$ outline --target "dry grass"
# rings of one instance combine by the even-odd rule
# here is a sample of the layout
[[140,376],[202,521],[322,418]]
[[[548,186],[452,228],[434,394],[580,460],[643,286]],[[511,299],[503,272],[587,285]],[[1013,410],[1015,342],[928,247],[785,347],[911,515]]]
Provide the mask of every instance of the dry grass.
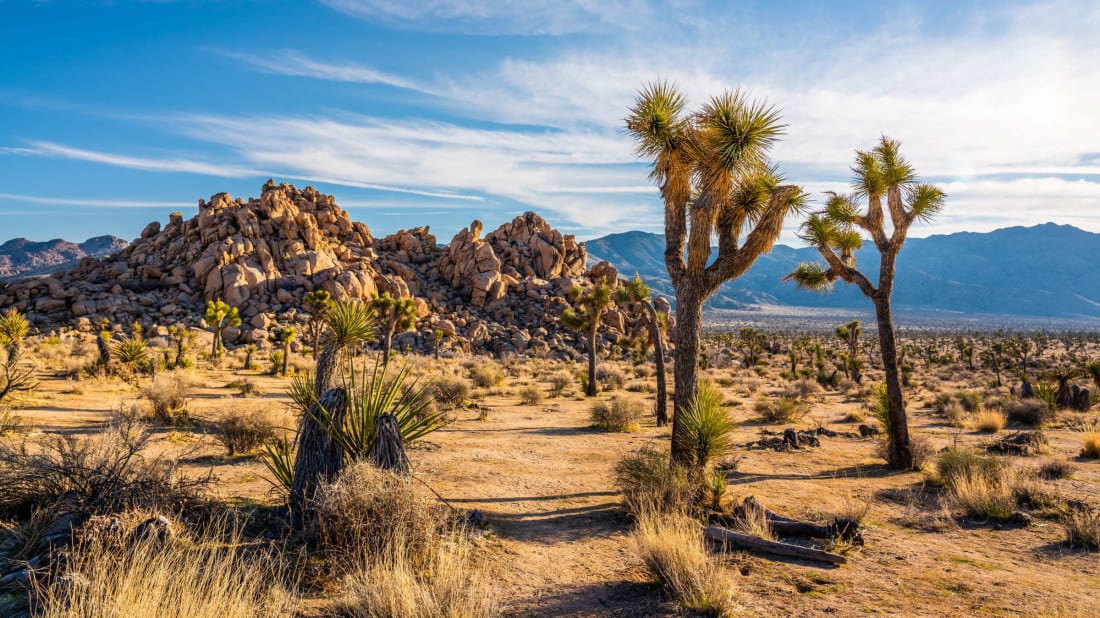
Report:
[[1066,542],[1072,546],[1088,549],[1100,550],[1100,510],[1073,509],[1063,517],[1062,522],[1067,537]]
[[192,379],[190,374],[183,371],[163,372],[155,376],[151,382],[140,389],[141,396],[149,402],[151,410],[151,418],[158,423],[169,425],[175,425],[187,420],[187,405],[189,401]]
[[667,452],[647,446],[639,450],[624,456],[615,466],[615,478],[618,489],[622,492],[624,505],[631,514],[638,516],[642,513],[677,512],[687,510],[697,493],[696,487],[692,483],[686,470],[679,466],[670,466]]
[[804,402],[791,397],[781,397],[773,401],[765,399],[758,399],[754,404],[754,409],[760,416],[763,421],[770,424],[785,424],[799,422],[809,411],[809,406]]
[[742,610],[733,576],[709,556],[701,529],[697,522],[683,514],[643,512],[639,517],[634,535],[637,552],[650,571],[685,608],[713,616],[737,616]]
[[1096,431],[1086,432],[1083,438],[1082,445],[1082,449],[1080,453],[1080,457],[1088,459],[1100,459],[1100,432]]
[[238,402],[228,406],[228,410],[223,415],[214,425],[214,435],[227,450],[230,456],[251,453],[276,436],[276,423],[267,403],[260,402]]
[[593,404],[591,408],[591,415],[593,424],[602,429],[613,432],[635,432],[640,429],[639,422],[645,411],[644,405],[638,401],[621,397],[614,397],[608,401],[600,401]]
[[573,375],[568,372],[559,372],[550,376],[548,383],[550,387],[550,396],[554,398],[562,396],[564,392],[574,381]]
[[283,586],[284,576],[277,568],[280,560],[264,551],[250,557],[241,552],[239,537],[231,534],[228,541],[208,539],[160,541],[153,534],[122,545],[99,539],[77,547],[69,559],[70,577],[39,587],[37,603],[46,618],[99,618],[105,616],[140,616],[144,618],[243,618],[290,615],[293,599]]
[[490,388],[498,386],[502,384],[505,378],[503,371],[498,363],[491,361],[485,361],[470,367],[470,378],[477,387],[482,388]]
[[541,389],[535,385],[529,385],[520,389],[519,396],[521,403],[528,406],[535,406],[541,404],[544,399],[544,395]]
[[999,411],[989,410],[981,410],[974,415],[972,423],[975,429],[980,432],[991,434],[1000,432],[1004,427],[1007,420],[1005,415]]

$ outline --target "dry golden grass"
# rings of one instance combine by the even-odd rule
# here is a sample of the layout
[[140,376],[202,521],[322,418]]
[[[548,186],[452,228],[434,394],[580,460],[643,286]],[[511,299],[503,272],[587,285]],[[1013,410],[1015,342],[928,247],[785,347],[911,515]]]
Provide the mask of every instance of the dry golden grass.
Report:
[[972,422],[975,430],[984,433],[998,433],[1003,429],[1006,423],[1006,416],[1001,412],[993,410],[980,410],[974,414]]
[[1086,433],[1083,438],[1080,456],[1089,459],[1100,459],[1100,432],[1094,431]]
[[638,554],[650,571],[684,607],[714,616],[737,616],[742,610],[737,588],[733,580],[734,576],[709,556],[701,528],[697,522],[683,514],[644,512],[639,515],[634,537]]
[[71,577],[37,589],[42,615],[48,618],[101,618],[105,616],[140,616],[144,618],[246,618],[290,615],[294,600],[282,585],[284,575],[277,569],[278,559],[264,552],[247,558],[238,546],[239,538],[231,533],[226,541],[211,539],[160,541],[153,535],[125,544],[117,544],[104,540],[91,542],[76,549],[70,559]]
[[1063,517],[1062,523],[1066,533],[1067,541],[1071,546],[1095,550],[1100,549],[1100,511],[1094,510],[1088,510],[1074,509]]

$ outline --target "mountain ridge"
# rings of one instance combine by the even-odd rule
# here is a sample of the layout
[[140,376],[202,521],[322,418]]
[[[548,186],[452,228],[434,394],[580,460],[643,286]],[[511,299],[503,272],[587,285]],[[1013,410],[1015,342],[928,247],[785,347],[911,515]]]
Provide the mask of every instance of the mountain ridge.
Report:
[[106,235],[93,237],[79,243],[57,238],[45,241],[34,241],[21,237],[11,239],[0,244],[0,278],[12,278],[48,273],[66,268],[87,257],[103,257],[119,251],[128,246],[129,242],[116,236]]

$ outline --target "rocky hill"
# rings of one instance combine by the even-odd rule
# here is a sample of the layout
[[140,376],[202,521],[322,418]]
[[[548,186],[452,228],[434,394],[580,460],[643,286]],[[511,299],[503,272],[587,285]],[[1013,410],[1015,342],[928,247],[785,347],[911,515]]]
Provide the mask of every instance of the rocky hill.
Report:
[[5,279],[34,274],[41,274],[71,266],[77,261],[86,257],[101,257],[120,251],[129,244],[123,239],[112,236],[99,236],[78,244],[60,239],[56,239],[43,242],[36,242],[23,238],[16,238],[0,244],[0,279]]
[[585,246],[556,230],[535,213],[527,213],[483,236],[479,220],[460,232],[442,249],[427,227],[404,230],[381,239],[374,238],[365,224],[351,220],[330,195],[267,181],[259,198],[234,199],[224,192],[198,202],[198,214],[189,220],[174,212],[167,223],[151,222],[133,243],[107,258],[85,258],[72,270],[0,284],[0,307],[17,306],[41,329],[70,325],[89,332],[104,318],[119,325],[139,321],[152,333],[163,333],[175,323],[198,325],[206,301],[220,298],[239,309],[245,324],[227,334],[227,342],[266,344],[282,326],[302,321],[301,297],[315,288],[329,291],[338,300],[367,299],[379,291],[416,299],[419,310],[416,330],[395,337],[395,346],[431,350],[434,330],[443,331],[451,348],[499,353],[574,350],[575,334],[561,330],[557,318],[567,302],[563,295],[574,285],[587,284]]
[[[1100,254],[1100,236],[1071,226],[1049,223],[1030,227],[1010,227],[987,233],[961,233],[909,239],[898,257],[894,302],[899,308],[1024,316],[1100,318],[1100,269],[1096,269],[1094,256]],[[868,307],[868,301],[852,286],[838,284],[832,293],[824,295],[801,290],[780,280],[801,262],[818,259],[815,249],[777,245],[741,278],[723,286],[707,306],[717,309],[743,309],[762,304],[844,308]],[[626,275],[638,271],[656,291],[673,296],[663,261],[664,238],[660,235],[634,231],[587,241],[590,261],[608,260]],[[857,263],[869,276],[878,277],[878,256],[873,247],[866,246],[856,254]]]

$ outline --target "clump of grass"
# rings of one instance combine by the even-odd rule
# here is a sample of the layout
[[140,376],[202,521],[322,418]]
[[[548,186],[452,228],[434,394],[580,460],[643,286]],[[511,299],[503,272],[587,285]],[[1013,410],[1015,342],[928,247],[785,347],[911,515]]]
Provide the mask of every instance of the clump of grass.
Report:
[[276,435],[276,425],[269,410],[262,404],[232,405],[214,425],[214,436],[227,450],[229,456],[252,453],[262,445],[274,439]]
[[548,383],[550,388],[550,397],[555,398],[562,396],[564,392],[573,382],[573,376],[567,372],[558,372],[549,377]]
[[686,469],[676,465],[670,466],[667,452],[647,446],[639,450],[624,456],[615,466],[615,476],[616,484],[623,496],[624,505],[631,514],[638,516],[642,513],[687,511],[696,493],[696,489],[690,480]]
[[504,380],[504,374],[499,364],[491,361],[487,361],[477,364],[470,368],[470,375],[471,379],[476,386],[480,388],[490,388],[498,386],[502,384]]
[[544,399],[544,395],[541,389],[535,385],[529,385],[520,389],[519,394],[520,400],[523,405],[534,406],[541,404]]
[[990,410],[983,410],[976,413],[973,419],[973,425],[976,430],[982,433],[998,433],[1003,429],[1006,423],[1006,416],[1001,412]]
[[942,452],[937,462],[938,477],[948,491],[954,506],[962,510],[967,517],[983,519],[1006,520],[1016,512],[1017,498],[1016,483],[1018,476],[1005,462],[993,456],[981,454],[968,449],[952,448]]
[[1011,400],[1004,404],[1002,408],[1009,421],[1030,426],[1041,426],[1049,424],[1055,417],[1055,410],[1045,402],[1038,399]]
[[1088,549],[1100,550],[1100,511],[1093,509],[1073,509],[1063,516],[1062,522],[1066,535],[1066,541],[1070,546]]
[[1082,445],[1082,449],[1080,453],[1080,457],[1088,459],[1100,459],[1100,431],[1091,431],[1084,434]]
[[684,608],[714,616],[735,616],[742,610],[737,589],[730,574],[709,556],[700,526],[692,519],[679,513],[643,513],[639,519],[634,538],[638,554],[650,571]]
[[140,393],[143,398],[148,401],[151,409],[151,417],[155,422],[166,425],[178,425],[188,422],[187,404],[190,398],[191,379],[189,374],[179,371],[160,373],[154,377],[152,381],[141,388]]
[[596,373],[597,382],[604,391],[609,391],[622,390],[626,383],[626,377],[624,373],[618,366],[608,363],[602,363],[597,366]]
[[613,397],[607,401],[598,401],[591,406],[591,416],[593,424],[597,427],[607,431],[618,432],[634,432],[640,429],[639,422],[645,411],[644,405],[638,401],[624,397]]
[[1063,461],[1049,461],[1039,467],[1038,472],[1039,476],[1044,479],[1053,480],[1067,478],[1073,474],[1074,470],[1073,466],[1067,462]]
[[789,397],[781,397],[775,400],[759,399],[754,403],[754,409],[760,416],[763,421],[770,424],[783,424],[799,422],[809,411],[809,407],[805,402]]
[[445,409],[456,409],[464,406],[469,396],[469,384],[465,379],[454,377],[437,377],[430,382],[426,390],[438,405]]
[[677,438],[679,447],[692,455],[694,465],[703,469],[714,459],[728,454],[732,448],[732,435],[735,425],[723,407],[722,396],[716,387],[709,382],[700,382],[696,394],[680,413],[680,432]]
[[821,386],[814,380],[803,378],[791,384],[788,390],[790,397],[795,399],[804,400],[822,391]]

